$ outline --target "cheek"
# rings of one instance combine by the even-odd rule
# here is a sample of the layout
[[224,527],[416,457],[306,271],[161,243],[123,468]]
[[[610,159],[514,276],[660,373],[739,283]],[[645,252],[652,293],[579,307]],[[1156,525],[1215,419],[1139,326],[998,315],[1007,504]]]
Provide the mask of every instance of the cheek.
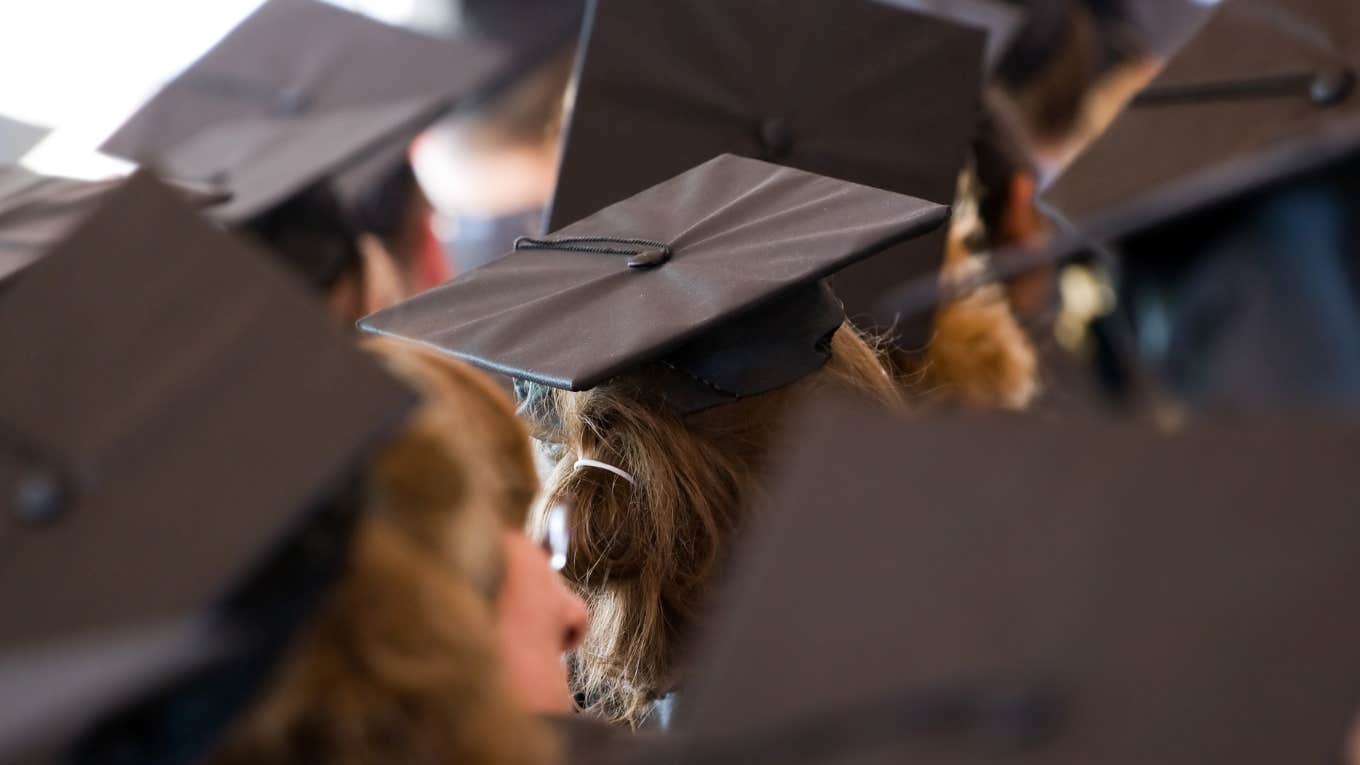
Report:
[[507,546],[505,578],[498,599],[498,619],[502,632],[507,639],[519,642],[554,640],[553,619],[552,577],[556,577],[536,549],[524,549],[533,543],[516,540]]

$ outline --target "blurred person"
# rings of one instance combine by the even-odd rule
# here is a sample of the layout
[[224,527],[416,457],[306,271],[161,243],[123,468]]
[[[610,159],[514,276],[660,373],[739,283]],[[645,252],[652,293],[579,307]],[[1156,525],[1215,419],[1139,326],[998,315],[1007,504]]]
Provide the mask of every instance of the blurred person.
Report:
[[232,195],[211,214],[225,225],[258,236],[309,281],[346,325],[409,294],[441,283],[448,275],[431,227],[431,209],[409,160],[410,146],[423,129],[454,110],[492,94],[517,65],[510,53],[491,43],[472,39],[440,39],[397,27],[314,0],[269,0],[157,93],[104,143],[104,151],[154,166],[173,177],[215,186]]
[[0,762],[405,762],[552,763],[558,754],[553,734],[537,716],[571,709],[563,652],[574,648],[585,628],[583,604],[566,590],[546,551],[523,536],[523,522],[537,486],[526,431],[494,384],[461,364],[397,341],[371,341],[363,354],[265,253],[199,217],[179,193],[141,173],[102,192],[88,215],[7,287],[0,303],[0,349],[26,360],[3,378],[0,489],[9,500],[5,578],[0,578],[0,604],[9,616],[0,630]]
[[447,269],[451,274],[463,273],[509,253],[517,236],[541,234],[547,205],[556,179],[564,117],[585,8],[585,0],[460,0],[456,13],[460,37],[489,42],[510,51],[515,63],[511,80],[489,97],[439,123],[416,144],[414,158],[416,172],[429,192],[437,213],[437,229],[447,257]]
[[[1074,239],[1069,248],[1110,274],[1100,321],[1093,326],[1112,350],[1104,366],[1124,397],[1196,412],[1222,408],[1350,411],[1360,404],[1360,282],[1355,265],[1360,233],[1355,225],[1360,143],[1356,75],[1360,44],[1349,32],[1357,23],[1357,8],[1352,3],[1275,0],[1270,3],[1224,2],[1106,131],[1045,192],[1044,205]],[[1283,60],[1299,75],[1271,79]]]
[[509,253],[516,237],[539,234],[556,177],[567,88],[572,74],[575,46],[568,44],[489,103],[439,123],[417,142],[414,153],[416,171],[431,194],[450,274],[464,273]]
[[664,722],[684,681],[686,647],[761,488],[766,459],[778,431],[798,412],[798,403],[809,391],[833,388],[901,407],[903,391],[870,341],[847,319],[845,307],[819,279],[895,243],[926,235],[945,221],[942,206],[763,162],[725,154],[542,239],[521,239],[519,252],[363,321],[365,331],[410,339],[515,377],[522,409],[552,466],[534,525],[554,506],[570,507],[570,545],[565,572],[590,605],[590,628],[573,661],[573,686],[589,714],[626,725]]
[[425,402],[395,441],[386,447],[369,469],[369,491],[377,503],[357,528],[347,572],[309,621],[262,696],[209,760],[213,763],[392,762],[549,762],[552,742],[524,712],[562,715],[573,709],[562,653],[574,649],[585,630],[585,605],[566,588],[541,545],[524,535],[524,521],[537,487],[527,433],[504,394],[481,374],[433,352],[395,341],[376,339],[364,344],[389,372],[422,392]]
[[1026,9],[1027,22],[1002,61],[996,78],[995,103],[1020,130],[1020,136],[1037,172],[1041,187],[1059,173],[1091,140],[1100,135],[1131,97],[1157,75],[1167,58],[1204,19],[1209,10],[1184,0],[1156,0],[1166,9],[1150,24],[1150,10],[1137,0],[1009,0]]

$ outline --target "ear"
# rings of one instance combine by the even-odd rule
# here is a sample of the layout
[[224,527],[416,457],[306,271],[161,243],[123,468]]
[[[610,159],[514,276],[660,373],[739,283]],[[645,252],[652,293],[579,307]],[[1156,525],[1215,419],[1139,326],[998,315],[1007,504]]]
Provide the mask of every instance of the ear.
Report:
[[356,243],[361,259],[361,305],[364,316],[399,303],[408,295],[408,289],[394,258],[380,240],[372,234],[365,233],[360,235]]

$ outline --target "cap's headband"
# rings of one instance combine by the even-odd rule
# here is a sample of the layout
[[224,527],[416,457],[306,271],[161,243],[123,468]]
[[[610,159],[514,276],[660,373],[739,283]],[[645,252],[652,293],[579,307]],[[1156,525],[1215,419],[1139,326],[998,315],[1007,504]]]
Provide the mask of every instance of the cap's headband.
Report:
[[521,236],[514,241],[514,250],[549,250],[629,256],[626,266],[633,269],[643,269],[658,266],[668,261],[673,253],[671,246],[665,243],[647,239],[605,236],[591,237],[567,237],[544,239]]
[[635,479],[631,474],[624,470],[615,466],[599,461],[591,459],[578,459],[573,466],[573,470],[579,470],[583,468],[593,468],[606,471],[611,473],[626,480],[631,486],[636,487],[637,483]]

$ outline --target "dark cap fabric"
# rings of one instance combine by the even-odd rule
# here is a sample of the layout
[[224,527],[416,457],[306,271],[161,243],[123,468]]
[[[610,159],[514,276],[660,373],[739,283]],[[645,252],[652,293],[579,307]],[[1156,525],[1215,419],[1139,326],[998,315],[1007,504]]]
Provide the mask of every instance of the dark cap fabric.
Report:
[[892,245],[929,232],[944,222],[947,208],[924,201],[755,160],[723,155],[539,240],[521,240],[517,252],[359,322],[365,331],[412,339],[494,371],[557,388],[581,391],[658,360],[675,380],[665,386],[673,407],[686,412],[778,388],[822,366],[829,355],[826,343],[844,319],[843,309],[818,281]]
[[[547,229],[556,230],[722,153],[733,153],[945,204],[952,201],[968,145],[978,121],[985,32],[975,27],[866,0],[709,0],[638,3],[627,0],[598,0],[594,5],[578,70],[576,91]],[[896,317],[874,315],[872,305],[885,288],[938,268],[944,251],[944,231],[912,245],[884,253],[840,274],[833,285],[855,320],[888,329]]]
[[794,452],[776,472],[782,478],[744,553],[688,686],[679,729],[699,741],[692,761],[829,763],[938,762],[1112,763],[1335,762],[1360,704],[1360,616],[1352,605],[1360,564],[1360,519],[1354,501],[1360,482],[1348,463],[1360,443],[1360,429],[1348,424],[1241,422],[1163,434],[1121,423],[1011,420],[902,421],[865,405],[833,401],[822,405],[785,439]]
[[1329,141],[1360,113],[1360,6],[1345,0],[1227,0],[1170,62],[1164,72],[1134,100],[1103,135],[1078,157],[1043,195],[1044,203],[1073,228],[1103,231],[1111,226],[1127,229],[1176,212],[1185,212],[1249,190],[1285,173],[1307,169],[1314,156],[1311,145]]
[[986,64],[988,71],[994,70],[1015,40],[1025,23],[1026,11],[1019,6],[999,0],[878,0],[888,5],[937,17],[981,29],[987,33]]
[[0,762],[44,737],[66,736],[165,678],[165,673],[203,662],[249,624],[213,624],[225,598],[254,573],[273,548],[302,525],[311,509],[343,487],[362,458],[399,423],[414,397],[359,353],[294,279],[262,255],[200,218],[177,194],[144,173],[106,193],[91,216],[9,288],[0,304],[0,352],[7,360],[0,384],[0,607],[0,667],[23,668],[0,687]]
[[0,167],[17,161],[46,137],[50,130],[43,127],[0,115]]
[[[98,206],[100,200],[111,190],[120,186],[123,180],[91,181],[41,175],[16,166],[0,168],[0,282],[34,261],[60,242]],[[173,188],[189,203],[200,208],[219,203],[225,198],[211,188],[192,185],[177,185]]]

